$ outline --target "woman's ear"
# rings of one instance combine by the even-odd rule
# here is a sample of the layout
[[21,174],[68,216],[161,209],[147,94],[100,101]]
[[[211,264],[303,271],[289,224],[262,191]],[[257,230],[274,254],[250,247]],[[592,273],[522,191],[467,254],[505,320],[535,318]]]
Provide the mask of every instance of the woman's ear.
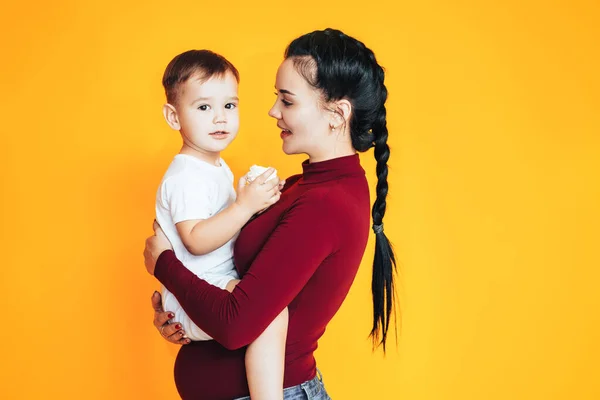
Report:
[[348,123],[350,119],[352,110],[352,105],[348,100],[344,99],[340,99],[332,104],[332,119],[331,123],[330,123],[334,131],[341,127],[345,127]]

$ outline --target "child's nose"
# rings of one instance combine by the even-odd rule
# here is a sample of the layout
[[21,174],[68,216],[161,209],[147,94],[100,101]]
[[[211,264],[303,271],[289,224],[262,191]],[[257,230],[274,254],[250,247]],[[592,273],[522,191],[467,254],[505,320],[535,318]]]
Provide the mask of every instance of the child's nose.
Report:
[[227,122],[226,113],[223,111],[225,110],[217,110],[215,113],[213,120],[213,123],[217,124],[218,123],[223,123]]

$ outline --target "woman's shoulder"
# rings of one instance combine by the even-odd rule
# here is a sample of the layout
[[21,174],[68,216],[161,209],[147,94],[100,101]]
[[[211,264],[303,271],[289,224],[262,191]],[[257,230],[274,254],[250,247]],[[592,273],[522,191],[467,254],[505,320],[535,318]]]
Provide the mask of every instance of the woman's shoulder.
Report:
[[297,182],[302,176],[302,174],[297,174],[289,177],[285,180],[285,184],[281,191],[283,192],[285,191]]
[[[294,215],[294,219],[304,224],[309,224],[329,237],[338,239],[337,245],[341,246],[349,233],[355,233],[361,231],[367,232],[369,223],[370,211],[368,188],[366,194],[357,195],[347,190],[344,185],[331,184],[314,186],[303,192],[296,200],[289,211]],[[359,239],[363,236],[356,234],[354,239]],[[355,243],[353,239],[347,243]]]
[[319,210],[319,214],[325,214],[330,218],[343,217],[347,217],[347,213],[355,213],[357,208],[369,207],[369,198],[368,185],[361,189],[354,187],[349,187],[338,182],[328,182],[327,184],[317,185],[311,187],[306,190],[296,199],[296,203],[311,207],[316,210]]

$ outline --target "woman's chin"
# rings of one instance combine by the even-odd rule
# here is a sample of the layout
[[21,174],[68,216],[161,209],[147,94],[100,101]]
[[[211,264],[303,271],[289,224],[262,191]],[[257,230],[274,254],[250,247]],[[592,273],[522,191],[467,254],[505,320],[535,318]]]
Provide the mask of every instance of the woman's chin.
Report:
[[282,149],[285,154],[288,155],[298,154],[293,148],[285,143],[282,145]]

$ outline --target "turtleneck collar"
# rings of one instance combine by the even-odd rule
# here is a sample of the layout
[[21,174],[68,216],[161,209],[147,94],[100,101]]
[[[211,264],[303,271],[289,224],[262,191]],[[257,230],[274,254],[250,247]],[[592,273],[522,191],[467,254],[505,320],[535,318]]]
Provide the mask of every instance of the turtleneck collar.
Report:
[[365,175],[364,169],[361,167],[358,153],[353,155],[346,156],[315,163],[310,163],[308,159],[302,163],[303,172],[303,176],[299,183],[300,184],[305,184],[320,183],[335,180],[345,176],[354,175]]

